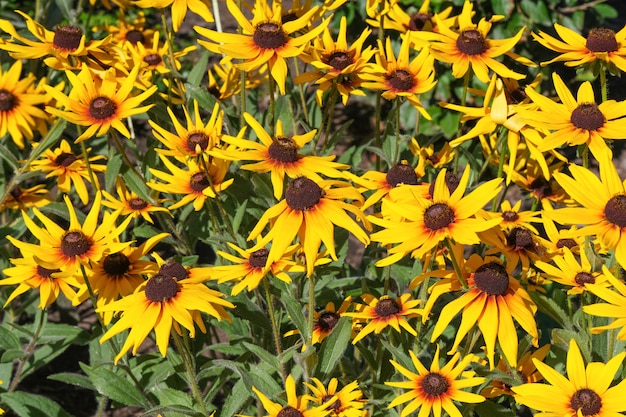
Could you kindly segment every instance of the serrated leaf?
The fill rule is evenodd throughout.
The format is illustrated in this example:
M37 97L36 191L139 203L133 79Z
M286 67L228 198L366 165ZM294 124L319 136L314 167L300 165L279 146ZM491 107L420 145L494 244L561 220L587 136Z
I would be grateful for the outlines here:
M294 297L290 295L288 295L281 298L283 304L287 310L288 314L304 340L309 340L310 336L308 326L307 319L304 314L302 308L302 303Z
M47 379L58 381L71 385L80 387L95 391L96 390L94 386L91 382L89 378L81 374L65 372L66 373L59 373L47 376Z
M243 342L243 344L246 348L260 359L265 363L269 365L275 372L280 372L280 363L278 359L277 359L275 355L256 345L247 342Z
M554 300L538 293L532 292L530 294L532 299L535 303L540 311L547 315L561 325L561 327L568 329L572 329L573 325L569 316Z
M239 380L232 388L229 395L226 399L221 411L220 417L231 417L240 411L246 402L250 397L250 391L246 386L243 380Z
M348 347L352 330L351 318L347 317L342 317L337 323L330 334L322 343L318 355L318 364L314 373L321 379L326 379L336 368L338 361L344 356L346 348Z
M132 383L119 375L103 367L93 369L81 362L81 368L89 378L98 392L103 395L121 404L125 405L140 406L146 408L148 405L141 393Z
M0 394L0 401L5 404L12 412L21 417L71 417L71 414L67 413L59 404L45 397L39 395L19 391Z
M204 88L197 87L189 83L185 83L185 86L188 98L196 100L201 108L206 109L212 109L217 101L215 97L211 94Z

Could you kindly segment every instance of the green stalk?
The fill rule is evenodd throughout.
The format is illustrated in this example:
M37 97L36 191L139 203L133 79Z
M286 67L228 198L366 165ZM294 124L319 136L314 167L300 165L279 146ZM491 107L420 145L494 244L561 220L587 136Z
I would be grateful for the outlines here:
M455 272L464 289L468 289L468 285L463 275L458 262L454 253L452 245L448 237L444 241L445 244L448 249L450 256L451 261Z
M174 329L171 333L177 349L183 362L184 366L189 378L188 382L193 396L200 406L203 414L205 417L209 417L202 395L198 385L195 369L195 365L192 354L183 342L181 337Z
M46 308L43 309L37 309L37 315L36 326L30 341L24 350L24 356L18 360L18 364L12 380L7 392L14 392L21 381L22 373L25 365L35 352L38 339L45 322L47 310Z
M276 322L275 317L275 313L273 305L273 298L269 286L268 277L265 277L261 280L263 281L266 298L266 300L268 307L269 316L272 328L275 347L277 356L280 356L282 353L282 347L280 341L280 331ZM286 376L284 367L282 361L279 361L280 365L280 372L283 383L284 384L286 380Z
M329 140L330 132L332 128L334 113L335 106L338 96L338 90L334 85L330 93L329 101L327 105L328 114L326 122L326 126L324 134L324 139L322 149L322 155L324 155L327 149L328 142Z
M268 70L269 92L269 119L268 123L270 127L270 137L275 141L275 125L276 121L275 114L275 100L274 93L275 95L274 86L274 80L271 75L271 69L268 61Z

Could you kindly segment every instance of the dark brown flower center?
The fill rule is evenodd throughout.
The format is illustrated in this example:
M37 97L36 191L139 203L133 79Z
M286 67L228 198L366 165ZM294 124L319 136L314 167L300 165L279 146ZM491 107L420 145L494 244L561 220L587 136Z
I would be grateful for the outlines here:
M280 136L275 138L275 139L269 147L268 151L270 158L285 163L292 163L298 161L298 149L297 145L293 139L289 137Z
M144 57L143 60L145 62L149 64L147 65L154 66L159 65L162 61L162 59L158 54L152 53L154 54L149 54Z
M504 266L497 262L489 262L478 267L474 273L474 281L477 288L489 295L504 295L509 287L509 276Z
M329 332L335 327L338 322L340 318L338 314L334 312L323 312L319 317L316 323L318 328L325 332Z
M603 114L595 103L583 103L573 110L570 120L573 125L578 128L590 131L594 131L602 127L606 121Z
M194 174L190 178L190 188L197 193L201 193L203 190L211 185L209 180L204 172L199 172Z
M514 250L518 251L523 249L528 250L532 249L534 241L532 234L529 230L521 227L516 227L511 231L507 237L507 245L513 247Z
M61 240L61 250L65 256L69 257L73 257L82 255L88 252L92 245L92 241L80 231L69 231L64 234Z
M209 137L203 132L197 132L190 134L187 138L187 148L191 151L195 151L198 145L202 151L206 150L209 144Z
M168 301L176 295L178 291L178 285L176 279L167 275L159 273L150 278L145 287L145 294L147 299L156 303Z
M470 29L462 31L457 39L456 44L459 51L467 55L478 55L483 53L487 50L487 46L486 41L484 37L481 32L475 29Z
M106 273L111 277L119 278L125 275L130 269L131 263L128 257L122 253L118 252L116 253L110 254L105 257L103 263L103 268Z
M460 182L460 177L450 171L446 171L445 177L445 181L448 188L450 195L457 189ZM432 182L429 187L429 195L432 196L434 195L435 182Z
M5 89L0 89L0 112L7 112L11 110L16 106L18 102L16 97L9 91Z
M409 25L409 30L413 31L417 31L422 30L427 23L431 22L433 15L429 13L421 13L417 12L410 16Z
M597 393L590 389L586 388L582 388L577 391L572 395L570 404L572 409L577 413L579 409L584 417L591 416L595 415L599 413L602 407L602 402L600 397Z
M249 257L248 261L249 265L255 268L264 268L266 265L269 252L270 251L264 248L253 252Z
M506 211L502 214L503 220L509 222L513 222L519 219L519 215L514 211Z
M620 228L626 227L626 195L623 194L612 197L606 204L604 210L606 220L614 224Z
M285 406L278 412L277 417L304 417L303 413L297 409L293 407L289 406Z
M61 272L61 270L59 269L48 269L38 265L37 268L37 274L41 277L50 279L52 274L57 272Z
M417 174L415 173L414 169L407 164L401 162L391 167L386 175L386 179L387 183L393 187L395 187L401 184L413 185L417 184L418 180Z
M594 52L613 52L617 50L619 46L615 36L616 35L614 31L610 29L604 28L592 28L589 32L586 42L586 46L589 51Z
M422 378L421 384L422 390L430 397L437 397L441 396L447 392L450 386L448 379L444 376L437 372L430 372Z
M10 196L16 201L20 201L22 197L22 193L23 195L21 188L18 186L16 186L12 188L10 192Z
M288 39L287 35L284 32L281 25L273 22L266 22L258 25L255 29L253 36L254 41L257 46L263 49L274 49L282 47L287 43Z
M574 239L570 238L562 238L562 239L557 240L556 247L560 249L561 248L566 247L569 249L571 249L577 246L577 242Z
M433 231L439 230L446 227L455 221L455 214L453 210L447 204L443 203L435 203L425 210L424 215L424 223L427 228Z
M95 119L100 120L104 120L109 118L116 114L117 109L117 105L108 97L101 96L92 100L89 107L89 112L91 116Z
M508 91L506 95L508 105L509 104L517 104L521 103L527 98L527 94L525 92L522 88L517 88L517 89L510 91Z
M329 410L334 413L338 413L340 411L341 407L341 401L337 399L328 407L328 411ZM332 399L333 395L327 394L322 397L322 404L327 402Z
M54 162L59 166L65 167L69 167L71 164L77 160L77 158L74 154L65 152L63 152L56 157Z
M335 70L340 71L348 66L353 63L353 59L347 52L341 51L335 51L325 58L325 63L333 67Z
M414 87L415 83L413 76L408 70L399 69L394 71L387 76L387 80L390 86L394 89L401 91L409 91Z
M378 302L375 307L375 311L378 317L387 317L398 314L400 311L400 307L397 302L397 301L391 298L385 297L387 298L381 298Z
M138 197L136 197L129 200L128 201L128 205L132 210L136 210L139 211L144 209L148 207L148 203L143 199Z
M548 197L552 195L553 193L552 187L549 181L542 177L538 177L529 184L529 188L540 198Z
M582 271L576 274L574 280L579 286L585 286L583 285L587 283L594 284L595 282L595 278L591 273Z
M83 34L82 29L76 26L68 25L61 25L56 28L53 39L53 44L56 48L69 51L74 51L79 47L81 39Z
M134 29L129 31L128 31L125 36L127 41L128 41L132 44L142 43L144 41L144 37L142 32L138 30Z
M174 261L169 261L160 266L158 273L174 278L178 281L182 280L188 277L189 273L185 267L179 263Z
M323 195L323 190L313 181L305 177L298 177L291 182L287 189L285 196L286 201L290 208L294 210L307 210L318 204Z

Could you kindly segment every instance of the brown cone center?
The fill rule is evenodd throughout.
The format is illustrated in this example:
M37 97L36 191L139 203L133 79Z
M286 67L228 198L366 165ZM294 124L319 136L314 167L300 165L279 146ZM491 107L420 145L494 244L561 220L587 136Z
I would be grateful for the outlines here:
M5 89L0 89L0 112L7 112L13 109L17 104L17 98L9 91Z
M257 268L264 268L267 262L267 259L269 254L269 250L262 248L250 254L248 261L250 266Z
M281 25L273 22L266 22L258 25L255 30L253 36L254 41L257 46L263 49L274 49L282 47L287 43L288 39L287 35L284 32Z
M56 157L54 162L59 166L65 167L66 168L70 166L71 164L77 160L76 156L72 153L62 152Z
M562 239L557 240L556 247L560 249L561 248L566 247L569 249L571 249L577 246L577 242L574 239L570 238L562 238Z
M148 63L148 65L152 66L156 66L160 64L162 62L162 58L157 54L153 53L154 54L149 54L144 57L143 60L144 62Z
M422 390L430 397L437 397L441 396L447 392L450 386L448 379L444 376L437 372L430 372L426 375L425 375L421 382Z
M516 227L511 231L507 237L507 245L508 245L514 248L514 250L520 250L524 249L529 250L532 248L534 242L532 234L529 230L520 227Z
M53 44L56 48L69 51L74 51L79 47L81 39L83 34L82 29L76 26L68 25L61 25L56 28L53 39Z
M209 137L203 132L197 132L190 134L187 138L187 146L190 151L195 151L198 145L202 151L206 150L209 144Z
M206 188L210 186L210 182L204 172L200 172L193 174L190 178L190 188L194 191L198 193L202 192Z
M394 89L398 91L409 91L414 87L415 83L413 76L408 70L399 69L394 71L387 76L387 80L390 86Z
M446 171L445 177L445 181L448 188L450 195L457 189L460 182L460 177L450 171ZM435 182L432 182L429 187L429 195L432 196L434 195Z
M484 37L481 32L475 29L471 29L462 31L457 39L456 44L459 51L467 55L478 55L484 53L487 49L486 41Z
M298 177L291 182L286 191L285 196L286 201L289 207L294 210L307 210L317 205L323 196L323 190L313 181L305 177Z
M386 181L390 186L395 187L401 184L416 185L418 181L417 175L412 167L407 164L403 163L398 163L390 168L386 176Z
M142 43L144 41L144 37L141 31L134 29L129 31L126 34L126 40L130 42L132 44Z
M606 220L614 224L620 228L620 229L626 227L626 195L622 194L613 197L607 202L604 209Z
M334 414L338 413L340 411L341 407L341 401L337 399L332 404L328 406L328 410L329 410ZM328 394L323 396L321 400L322 404L327 402L332 399L333 395Z
M605 123L605 118L603 114L595 103L583 103L573 110L570 120L573 125L578 128L590 131L594 131L602 127Z
M414 31L418 31L423 29L425 25L431 21L433 15L429 13L418 13L420 12L412 14L409 21L409 30Z
M513 211L506 211L502 213L503 220L509 222L513 222L519 219L519 215L515 212Z
M338 322L340 318L338 314L334 312L323 312L319 317L317 321L317 325L322 331L329 332L335 327Z
M158 273L171 277L179 281L184 279L188 277L189 273L187 269L181 264L177 262L173 261L168 261L161 266Z
M325 63L333 67L335 70L340 71L353 63L352 57L347 53L343 51L335 51L328 56Z
M128 203L129 207L133 210L137 210L137 211L145 209L148 205L148 204L144 199L137 197L128 200Z
M65 256L69 257L73 257L82 255L88 252L92 245L91 240L80 231L69 231L64 234L61 240L61 250Z
M389 298L383 298L378 301L375 307L375 311L378 317L387 317L398 314L400 311L400 307L395 299Z
M281 137L276 137L268 149L269 156L273 159L279 161L283 163L292 163L298 161L298 149L297 145L293 139L289 137L279 136Z
M285 406L278 412L277 417L304 417L303 413L297 409L291 406Z
M92 100L89 107L89 112L91 116L95 119L99 120L103 120L107 119L111 117L116 113L117 109L117 105L108 97L101 96Z
M594 284L595 282L595 278L591 273L583 271L576 273L574 280L578 285L583 286L588 283L590 284Z
M509 287L509 276L504 266L497 262L489 262L478 267L474 273L474 281L477 288L489 295L504 295Z
M443 203L435 203L425 210L424 215L424 223L427 228L433 231L439 230L446 227L455 221L455 214L453 210L447 204Z
M614 31L610 29L604 28L592 28L589 32L586 42L586 46L589 51L594 52L613 52L617 50L619 46Z
M61 270L59 269L48 269L38 265L37 268L37 274L41 277L50 279L52 274L57 272L61 272Z
M600 397L597 393L590 389L586 388L583 388L578 390L572 395L570 404L572 409L577 413L579 409L584 417L593 416L599 413L602 407L602 402Z
M529 188L540 198L548 197L552 195L553 193L552 187L549 181L542 177L538 177L529 184Z
M164 274L159 273L150 278L145 287L145 294L147 299L153 302L166 302L175 296L178 291L178 285L175 278Z
M116 278L124 276L130 269L131 263L128 257L122 253L118 252L116 253L110 254L105 257L103 263L103 268L107 275L111 276Z

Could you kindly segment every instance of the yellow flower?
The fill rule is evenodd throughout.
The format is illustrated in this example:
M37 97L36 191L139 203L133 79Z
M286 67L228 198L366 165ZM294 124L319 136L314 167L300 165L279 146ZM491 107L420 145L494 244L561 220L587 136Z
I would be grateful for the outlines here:
M287 402L284 406L278 403L272 401L255 387L253 385L252 389L259 398L265 410L268 414L264 417L282 417L286 416L293 417L326 417L330 412L329 407L336 398L332 396L323 404L313 408L309 408L308 404L310 400L310 396L298 396L296 392L295 382L293 377L290 373L286 379L285 384Z
M452 11L452 5L438 13L434 14L429 11L431 0L425 0L417 10L409 15L402 5L396 3L391 6L383 22L383 28L397 31L403 34L409 33L412 31L419 31L438 32L438 28L434 17L435 15L449 27L454 25L457 19L456 16L449 17ZM366 22L373 27L380 27L380 21L373 19L366 19Z
M130 139L130 132L121 120L135 115L145 113L154 105L138 106L157 90L157 86L152 86L145 91L135 96L130 95L138 75L139 66L135 66L122 83L118 82L114 68L105 71L102 79L94 73L84 64L81 70L77 75L70 71L65 72L72 86L69 97L53 88L46 86L46 91L56 99L59 105L64 106L66 110L60 110L47 105L46 111L80 126L89 126L76 140L77 143L92 137L105 135L112 127L126 137Z
M214 18L210 10L206 0L136 0L132 3L139 8L150 8L152 7L161 9L166 8L171 6L172 26L174 32L178 31L187 13L188 9L197 14L208 23L214 21Z
M53 200L45 184L39 184L29 188L23 188L16 186L10 191L6 199L0 207L0 212L7 208L17 210L27 211L31 207L42 207L52 202Z
M333 302L328 302L322 311L314 311L314 320L311 344L321 343L332 331L342 317L352 305L352 297L348 296L344 300L337 310Z
M134 192L128 190L123 180L118 179L116 186L116 190L119 200L109 193L103 190L102 192L105 199L102 204L103 206L111 208L115 210L120 210L120 215L128 215L135 219L140 216L149 223L154 223L149 214L160 211L163 212L170 213L168 209L163 207L153 205L152 203L141 198Z
M4 137L8 132L11 138L20 149L24 149L24 136L31 141L34 138L33 129L36 125L38 119L43 120L47 120L47 115L37 106L46 102L46 95L33 91L35 76L31 74L23 78L21 77L22 67L21 61L19 59L10 66L9 70L4 73L0 67L0 138Z
M305 383L311 392L310 399L321 405L325 403L334 397L338 398L329 406L330 415L336 417L365 417L368 411L364 409L365 404L365 400L362 400L363 393L359 388L358 382L354 381L346 385L337 392L338 382L337 378L332 378L328 384L328 389L318 378L312 378L314 384Z
M598 334L610 329L617 329L621 327L616 336L618 340L626 340L626 286L623 281L619 279L603 264L602 271L608 281L615 289L610 289L603 285L590 284L587 288L590 292L605 302L583 306L583 312L594 316L607 317L615 319L609 324L602 326L596 326L591 329L591 334Z
M479 403L486 400L483 396L465 391L462 389L479 385L486 380L482 377L463 377L465 368L473 361L473 355L467 355L459 362L460 354L456 353L447 364L441 367L439 363L439 347L438 345L429 370L427 369L417 357L413 351L409 351L411 359L417 373L402 366L394 360L390 361L396 370L410 380L402 382L389 381L384 384L398 388L409 389L409 391L394 398L387 408L392 408L410 401L401 411L400 417L405 417L419 410L418 417L426 417L433 413L437 417L441 416L442 409L451 417L461 417L461 413L453 401L468 403Z
M620 416L622 411L626 411L626 403L622 400L626 394L626 379L611 388L610 386L626 355L626 352L621 352L610 359L608 363L592 362L585 366L581 352L576 342L572 338L567 355L567 376L536 359L533 362L548 384L538 383L530 383L510 388L515 394L516 401L540 412L535 416L540 417L566 416L571 417L599 417Z
M155 71L162 75L171 72L169 65L174 65L176 70L180 70L182 65L179 59L197 48L193 45L180 49L175 50L170 54L167 40L160 46L159 32L154 32L151 43L147 46L140 42L134 44L126 43L126 50L130 55L133 66L139 66L143 68L139 75L139 79L146 77L149 81L151 72ZM164 56L168 57L168 65L163 60ZM173 63L169 60L170 55L173 58Z
M313 8L297 19L284 23L282 21L282 3L273 3L271 8L265 0L255 0L252 21L248 20L236 5L234 0L227 0L227 7L242 29L242 34L235 34L219 32L198 26L194 27L196 31L211 41L198 40L198 43L215 53L222 53L233 58L245 60L236 66L243 71L251 71L258 68L267 63L273 78L277 83L281 94L285 95L285 82L287 78L287 65L285 59L297 56L303 51L307 43L319 35L328 23L327 20L304 34L297 37L290 36L306 27L318 7Z

